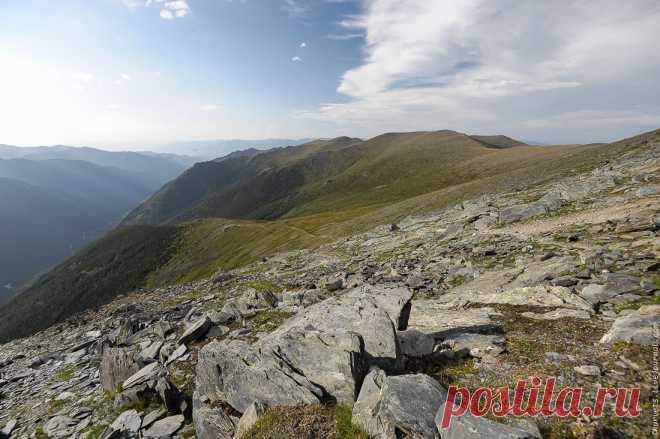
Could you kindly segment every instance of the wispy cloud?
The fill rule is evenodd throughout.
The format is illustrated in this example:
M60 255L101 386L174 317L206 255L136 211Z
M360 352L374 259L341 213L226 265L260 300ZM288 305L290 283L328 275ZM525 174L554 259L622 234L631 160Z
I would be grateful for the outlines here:
M307 47L307 43L305 42L301 42L299 46L300 49L305 48Z
M291 58L291 61L294 62L298 62L302 61L302 58L299 56L295 56Z
M181 18L187 16L191 10L187 0L121 0L126 7L133 9L140 7L148 8L153 5L159 6L160 10L159 14L162 19L167 20L172 20L176 18Z
M658 93L660 86L642 78L660 77L660 58L648 56L659 36L660 4L654 0L623 2L616 0L592 0L557 2L496 2L485 0L468 0L457 2L434 0L362 0L363 13L343 20L340 24L348 33L329 37L336 39L365 38L364 57L360 65L344 72L337 90L348 102L325 104L305 115L320 120L339 124L358 121L371 130L420 128L416 124L431 128L435 126L496 125L521 126L520 97L526 97L527 113L548 114L548 106L561 106L564 112L580 110L578 97L614 104L622 101L619 97L623 88L635 91L633 85L642 79ZM639 119L636 115L633 120L654 121L654 116Z

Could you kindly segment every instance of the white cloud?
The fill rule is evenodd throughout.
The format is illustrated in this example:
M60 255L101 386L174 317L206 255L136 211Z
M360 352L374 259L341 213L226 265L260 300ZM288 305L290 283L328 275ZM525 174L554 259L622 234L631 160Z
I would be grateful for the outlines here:
M167 20L171 20L175 18L180 18L184 17L190 13L190 8L187 1L181 0L176 0L174 1L169 1L159 2L163 3L160 13L161 18Z
M291 58L291 61L294 62L298 62L302 61L302 58L298 56L295 56Z
M202 105L200 108L201 111L206 112L211 112L220 110L222 107L218 105L212 104L205 104L207 105Z
M126 7L133 9L140 7L148 8L153 4L157 4L161 9L159 14L162 19L168 20L172 20L175 18L181 18L187 16L191 10L187 0L121 0Z
M307 46L306 42L301 42L299 46L299 48L306 48Z
M657 97L660 87L651 78L660 77L660 57L651 56L660 37L660 3L654 0L623 2L616 0L568 0L564 2L529 2L477 0L450 1L438 0L363 0L363 13L347 18L340 23L347 33L333 38L365 37L364 56L361 64L343 73L337 91L348 98L348 102L326 104L313 111L302 113L307 117L339 124L360 123L373 133L386 129L457 128L454 124L477 130L487 124L500 125L502 130L524 126L524 119L583 110L592 99L601 102L604 111L621 112L627 108L609 108L618 105L627 105L621 95L624 88L629 92L631 100L642 99L642 105L656 106L650 114L660 113L658 101L639 92L641 82L653 88ZM649 123L656 120L652 117L640 119Z

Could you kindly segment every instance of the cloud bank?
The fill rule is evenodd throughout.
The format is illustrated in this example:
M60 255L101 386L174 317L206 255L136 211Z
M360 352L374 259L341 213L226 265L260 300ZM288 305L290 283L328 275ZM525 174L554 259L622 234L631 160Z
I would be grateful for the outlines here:
M365 34L362 64L344 72L336 91L346 98L344 102L326 104L315 110L303 112L302 116L375 134L384 130L399 130L453 128L466 130L514 132L524 135L563 128L567 136L583 131L627 129L639 131L640 127L660 125L660 59L657 55L657 43L660 39L660 3L655 0L576 0L536 2L477 0L448 1L444 0L363 0L362 14L344 19L341 24L349 34Z

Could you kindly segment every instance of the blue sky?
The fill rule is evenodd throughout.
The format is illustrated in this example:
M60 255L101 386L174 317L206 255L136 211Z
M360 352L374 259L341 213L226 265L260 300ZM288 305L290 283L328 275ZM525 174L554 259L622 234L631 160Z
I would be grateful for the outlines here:
M0 21L0 143L27 145L62 143L128 149L187 140L239 138L360 136L367 137L388 131L452 129L474 133L498 133L547 142L581 142L609 140L660 127L660 60L656 43L660 38L660 2L653 0L597 0L552 2L403 0L5 0Z

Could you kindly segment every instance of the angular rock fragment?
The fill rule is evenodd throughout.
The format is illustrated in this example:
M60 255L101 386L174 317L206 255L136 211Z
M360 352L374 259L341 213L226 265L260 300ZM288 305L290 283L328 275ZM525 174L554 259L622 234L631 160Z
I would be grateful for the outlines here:
M132 409L124 412L119 415L109 427L114 431L125 432L123 431L136 432L136 433L141 429L142 422L141 418L137 410Z
M253 427L265 412L268 407L260 401L256 401L252 403L241 417L238 423L234 437L236 439L240 439L249 429Z
M191 342L199 339L204 336L209 329L211 324L210 318L206 314L194 323L188 328L184 332L178 340L178 344L187 344Z
M427 375L419 374L413 375L387 376L380 370L374 367L365 379L360 395L353 408L353 423L364 430L372 437L379 438L395 439L399 437L407 437L425 439L439 439L440 435L435 424L435 417L441 405L446 398L446 391L434 380Z
M184 415L175 415L156 421L153 425L143 432L144 437L149 438L157 438L168 437L172 435L179 430L182 426L184 422Z
M157 362L148 365L141 369L133 375L126 379L123 384L123 388L126 389L146 383L156 378L162 370L162 366Z
M217 342L211 342L200 351L196 371L196 389L199 394L208 398L212 401L225 401L240 413L244 412L253 401L259 399L272 406L283 405L309 404L318 403L323 394L322 389L314 384L279 358L272 355L263 355L258 349L240 341L234 341L228 344Z
M239 422L239 417L229 415L221 408L216 405L212 405L205 403L196 391L193 397L193 421L195 428L197 439L229 439L233 438Z
M73 434L78 423L76 420L66 416L55 416L47 421L44 425L43 428L44 433L49 437L55 439L64 438L68 438Z
M660 325L660 305L645 305L625 316L617 318L614 322L611 328L600 340L601 343L612 343L618 341L624 341L644 345L652 345L655 341L657 344L657 334L654 334L654 329Z
M136 373L140 369L134 358L134 353L128 349L122 348L105 348L103 352L100 367L101 383L104 390L114 391L127 379Z

